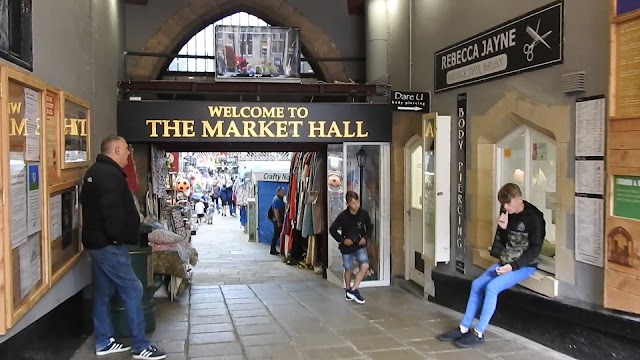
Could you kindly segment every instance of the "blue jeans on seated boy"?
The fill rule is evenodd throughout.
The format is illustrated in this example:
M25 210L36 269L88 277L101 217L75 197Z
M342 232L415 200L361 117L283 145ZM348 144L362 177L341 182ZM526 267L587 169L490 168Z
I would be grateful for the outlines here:
M496 269L501 266L498 262L488 268L483 274L472 282L471 290L465 314L461 324L464 328L470 328L474 319L478 313L481 303L482 306L478 323L476 325L475 330L480 333L484 332L488 324L496 309L498 295L503 291L512 287L531 276L535 273L536 268L527 266L501 275L496 274Z

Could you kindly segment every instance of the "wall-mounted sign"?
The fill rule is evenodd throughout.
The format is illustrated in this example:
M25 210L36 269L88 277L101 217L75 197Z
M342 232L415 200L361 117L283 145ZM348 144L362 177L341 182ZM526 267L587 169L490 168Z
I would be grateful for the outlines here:
M435 93L440 92L471 84L482 82L535 69L563 63L563 27L564 1L556 1L550 4L532 11L463 41L443 49L435 53Z
M263 181L284 182L289 182L290 178L290 174L289 173L267 172L258 172L253 174L254 177L256 181Z
M455 265L458 272L465 274L466 270L465 262L466 254L466 169L466 133L467 129L466 125L467 117L467 104L468 102L467 93L462 93L457 95L457 119L456 156L457 161L456 166L456 217L456 256Z
M427 113L431 112L431 96L430 92L421 92L399 91L394 90L391 94L391 104L393 105L394 111L406 111L423 113Z
M133 143L140 142L274 142L297 143L301 142L330 143L353 142L391 142L391 107L387 104L309 103L223 103L188 101L118 101L118 134Z
M616 15L620 15L628 13L640 9L640 0L616 0Z
M636 176L614 176L613 191L613 216L623 217L636 220L640 220L640 177Z

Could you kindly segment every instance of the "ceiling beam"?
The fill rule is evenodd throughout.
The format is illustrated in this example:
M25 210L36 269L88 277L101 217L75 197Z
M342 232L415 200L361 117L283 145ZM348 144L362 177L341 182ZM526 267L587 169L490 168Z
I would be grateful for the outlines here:
M365 9L365 0L347 0L347 6L349 15L364 15Z
M144 6L148 5L149 0L125 0L125 3L130 4L136 5L140 5Z

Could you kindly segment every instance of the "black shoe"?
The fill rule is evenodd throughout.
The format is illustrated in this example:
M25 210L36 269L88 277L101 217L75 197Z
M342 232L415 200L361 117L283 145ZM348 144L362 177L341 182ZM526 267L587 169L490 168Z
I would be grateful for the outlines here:
M100 356L129 351L132 348L129 346L127 346L113 338L111 338L109 344L102 349L96 351L96 355Z
M358 289L354 289L356 290L349 290L346 295L357 303L360 304L364 304L365 302L365 300L361 295Z
M350 296L349 298L349 294L350 290L349 289L345 289L345 300L348 301L353 301L353 300Z
M462 333L459 327L456 327L456 328L452 330L442 334L439 335L435 338L437 339L445 342L456 341L462 338L470 332L473 330L470 330L466 333Z
M148 346L148 347L138 352L132 352L132 358L135 359L166 359L166 354L155 347L151 345Z
M484 344L484 338L479 336L478 335L475 330L469 330L469 332L464 336L456 341L455 340L455 345L461 348L471 348L480 345Z
M280 254L279 252L275 250L271 250L270 253L272 255L274 255L279 256Z

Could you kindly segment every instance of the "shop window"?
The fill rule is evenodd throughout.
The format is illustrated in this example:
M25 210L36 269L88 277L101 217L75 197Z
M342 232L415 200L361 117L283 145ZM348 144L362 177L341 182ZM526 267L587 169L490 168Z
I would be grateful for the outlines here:
M32 39L32 0L0 0L0 57L32 71L33 60Z
M523 197L543 212L546 225L546 234L541 255L541 259L538 269L555 274L555 250L556 234L555 230L556 218L556 149L555 140L526 126L521 126L498 142L496 147L497 173L495 187L495 192L504 184L510 182L518 184L523 192ZM499 205L496 198L495 202L496 210L496 218L499 211Z
M216 69L216 54L216 45L221 46L226 42L232 48L239 49L239 53L231 55L244 58L249 64L257 64L270 54L280 54L284 56L285 42L284 34L280 33L269 36L263 33L262 27L273 26L262 19L246 12L238 12L208 25L187 41L178 52L178 57L174 58L167 68L167 72L174 73L214 73ZM230 33L226 38L215 38L215 29L217 25L224 26L241 26L246 27L239 38ZM313 75L314 71L309 63L303 60L301 64L301 73ZM253 48L258 45L260 47L259 51ZM13 0L0 0L0 4L4 1L15 1ZM185 58L179 56L190 56Z
M279 33L275 34L272 34L271 48L271 52L275 54L282 54L284 51L284 41L285 41L283 33Z

